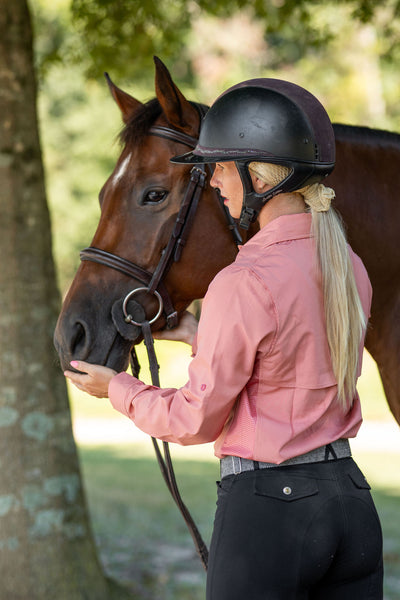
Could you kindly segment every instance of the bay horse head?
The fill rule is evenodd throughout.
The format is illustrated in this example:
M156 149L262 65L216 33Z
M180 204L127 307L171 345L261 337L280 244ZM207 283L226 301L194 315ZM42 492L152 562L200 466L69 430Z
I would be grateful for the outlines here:
M210 187L208 173L198 168L170 163L170 158L195 146L199 131L202 113L207 108L188 101L174 83L167 69L156 57L155 98L144 104L120 89L108 78L111 93L121 112L124 125L121 135L122 150L115 167L99 194L101 216L90 247L81 253L82 261L64 301L55 332L54 340L63 370L69 367L72 358L105 365L119 371L127 369L131 347L142 340L141 320L151 321L153 330L175 325L179 314L195 299L203 297L211 280L219 270L235 259L237 247L227 223L227 215L216 191Z

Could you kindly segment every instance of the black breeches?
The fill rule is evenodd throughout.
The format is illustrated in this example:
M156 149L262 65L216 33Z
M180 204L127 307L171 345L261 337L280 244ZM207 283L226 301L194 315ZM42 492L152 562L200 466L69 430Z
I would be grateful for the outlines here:
M211 545L207 583L207 600L383 600L382 534L379 520L366 480L352 458L333 461L250 471L226 477L218 485L218 500Z

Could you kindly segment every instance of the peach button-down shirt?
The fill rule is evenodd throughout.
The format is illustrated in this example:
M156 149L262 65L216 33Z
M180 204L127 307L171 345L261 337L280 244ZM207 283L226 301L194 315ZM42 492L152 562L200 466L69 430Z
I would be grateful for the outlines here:
M310 232L311 216L305 213L279 217L263 228L242 247L234 263L222 270L211 283L203 302L194 357L189 366L188 382L181 388L159 388L145 384L125 373L119 374L110 381L109 396L114 407L127 416L143 431L162 440L186 445L214 441L215 456L233 455L277 464L338 439L355 437L362 421L359 396L355 396L351 409L345 415L337 403L337 389L327 341L320 276L316 263L314 242ZM360 259L350 250L356 280L365 315L369 316L372 290L366 271ZM361 369L363 339L360 347L359 376Z

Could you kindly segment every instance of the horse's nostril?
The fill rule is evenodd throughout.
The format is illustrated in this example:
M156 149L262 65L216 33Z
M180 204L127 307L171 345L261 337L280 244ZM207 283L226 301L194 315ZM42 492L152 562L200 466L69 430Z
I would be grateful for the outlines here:
M83 354L82 351L87 345L88 341L88 337L87 332L85 326L81 322L77 322L74 326L72 335L71 340L71 355L75 356Z

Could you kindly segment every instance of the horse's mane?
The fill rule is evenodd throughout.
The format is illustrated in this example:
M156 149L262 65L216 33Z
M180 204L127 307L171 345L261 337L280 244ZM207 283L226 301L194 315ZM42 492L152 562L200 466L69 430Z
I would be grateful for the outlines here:
M121 132L119 137L121 142L124 144L128 144L140 145L151 127L162 112L161 106L157 98L153 98L141 106L131 117Z
M151 127L162 112L162 108L157 98L154 98L141 105L139 109L135 111L119 135L120 142L123 144L132 144L138 146L143 142L144 138L148 133ZM197 109L201 117L207 111L208 106L203 104L191 102Z
M374 129L367 127L346 125L334 123L333 125L336 138L343 141L349 141L357 143L376 145L391 145L400 148L400 135L396 133L378 129Z

